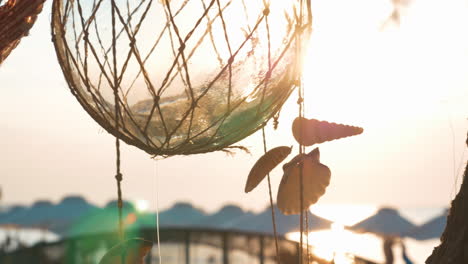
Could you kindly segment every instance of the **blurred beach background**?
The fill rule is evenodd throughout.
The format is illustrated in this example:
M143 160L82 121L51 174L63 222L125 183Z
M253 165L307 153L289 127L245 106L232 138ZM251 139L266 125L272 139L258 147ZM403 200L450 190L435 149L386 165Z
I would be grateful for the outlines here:
M330 204L311 207L312 217L308 242L313 248L312 253L326 260L335 259L335 263L353 263L346 260L346 256L350 254L378 263L385 263L382 236L356 229L356 224L365 225L369 230L385 232L392 228L394 234L402 233L408 256L416 263L424 263L434 247L439 245L439 237L445 227L446 208L382 208L372 205L362 205ZM6 237L15 238L10 243L10 250L14 249L18 240L30 247L39 242L54 242L64 238L88 234L116 231L115 202L111 202L102 208L89 203L82 197L72 196L64 199L59 203L55 204L45 201L40 201L28 207L16 206L0 213L0 245L5 245ZM235 205L227 205L214 212L208 212L197 206L184 202L179 202L168 208L164 208L160 213L160 228L174 227L220 229L267 233L272 234L271 226L267 224L271 213L268 208L261 212L247 211ZM154 213L149 212L149 202L145 200L137 200L129 203L134 207L134 213L124 214L128 219L136 218L126 223L131 225L152 215L151 219L139 227L155 228ZM299 239L297 219L278 217L278 229L281 234L294 241ZM396 264L404 264L401 254L401 246L396 242L393 247ZM90 230L82 221L90 217L96 222ZM111 216L102 217L106 209L111 211ZM379 220L377 225L372 219L378 216ZM331 226L322 220L330 220ZM113 216L115 220L109 220Z
M350 227L378 213L381 208L394 208L399 216L417 227L445 214L461 183L463 170L468 155L465 144L467 130L468 80L468 2L460 0L413 0L402 9L401 21L386 23L393 11L391 1L377 0L316 0L314 4L315 23L304 75L307 117L364 127L363 135L337 142L332 142L320 147L322 162L331 168L332 178L326 193L311 210L312 214L333 221L333 231L314 230L309 240L326 259L339 252L348 252L383 263L382 239L370 233L351 233ZM40 240L53 241L61 238L60 229L55 231L29 223L22 224L6 217L10 209L31 210L39 202L39 206L58 206L63 198L72 194L85 198L93 208L105 208L109 201L116 199L114 172L114 138L103 130L83 110L70 93L57 62L50 35L50 13L51 1L47 1L36 25L0 68L0 182L2 190L0 221L0 241L4 241L9 230L26 229L16 234L29 245ZM264 154L260 132L238 143L249 148L251 154L240 152L231 157L222 152L190 156L180 156L155 160L134 147L122 145L124 198L146 212L170 210L178 201L183 201L202 211L205 216L214 214L227 204L238 206L244 212L253 215L264 213L269 200L266 182L253 192L246 195L243 190L248 173L257 158ZM281 111L279 130L268 124L266 130L268 147L293 144L290 125L297 114L296 95L292 95ZM423 263L439 242L441 227L435 224L428 239L403 238L410 256L417 263ZM277 193L282 172L279 167L271 174L273 194ZM396 263L402 263L397 244L395 248ZM286 234L290 239L299 239L292 230ZM35 214L33 210L26 219L33 220Z

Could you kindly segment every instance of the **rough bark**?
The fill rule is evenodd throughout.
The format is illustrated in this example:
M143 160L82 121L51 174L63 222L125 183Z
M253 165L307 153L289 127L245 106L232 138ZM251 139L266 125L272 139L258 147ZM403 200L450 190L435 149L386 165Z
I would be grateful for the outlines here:
M426 264L468 264L468 164L467 162L465 169L463 180L460 190L455 199L452 201L451 206L447 220L447 224L445 229L441 238L441 244L433 250L432 255L426 260ZM468 144L468 137L467 139L467 146Z

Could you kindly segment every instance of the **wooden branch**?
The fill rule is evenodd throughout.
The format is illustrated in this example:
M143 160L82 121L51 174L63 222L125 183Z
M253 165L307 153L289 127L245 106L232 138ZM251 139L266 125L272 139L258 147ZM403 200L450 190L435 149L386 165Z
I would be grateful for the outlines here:
M465 169L463 180L460 190L456 197L452 202L450 211L447 220L447 224L441 239L441 244L433 250L432 255L426 260L426 264L464 264L468 263L468 164L467 162ZM468 136L467 138L467 146L468 144Z

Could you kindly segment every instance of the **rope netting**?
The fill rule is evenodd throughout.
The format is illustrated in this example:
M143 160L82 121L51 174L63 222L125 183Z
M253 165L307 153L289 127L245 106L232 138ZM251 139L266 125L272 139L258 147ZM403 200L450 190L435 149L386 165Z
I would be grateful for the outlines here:
M300 73L297 61L300 56L297 49L308 41L310 14L296 1L197 0L122 0L118 1L104 0L54 0L52 25L53 37L59 61L72 92L86 111L106 130L126 142L154 155L168 156L172 155L202 153L225 149L263 127L268 119L275 115L293 90Z
M11 52L19 43L22 37L27 35L37 18L37 16L42 10L43 4L45 0L9 0L4 3L0 0L0 64L6 59Z

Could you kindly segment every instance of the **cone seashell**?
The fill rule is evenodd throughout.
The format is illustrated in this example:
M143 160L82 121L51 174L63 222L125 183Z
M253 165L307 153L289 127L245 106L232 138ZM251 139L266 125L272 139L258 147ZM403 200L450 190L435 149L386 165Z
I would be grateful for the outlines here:
M317 202L320 197L324 194L326 189L330 182L331 172L328 167L320 163L319 159L320 155L318 147L308 154L297 155L295 158L283 166L284 174L279 187L277 199L277 206L284 215L298 214ZM300 169L302 163L303 179L303 207L300 209Z
M246 184L245 189L246 194L251 191L264 179L266 175L270 172L288 156L291 152L291 147L284 146L280 146L272 149L265 153L254 165L249 174Z
M314 119L308 119L301 117L297 117L294 121L292 127L293 136L299 144L306 146L311 146L311 145L325 142L356 135L363 133L363 128L341 124L334 123L330 123L326 121L321 121Z
M144 260L143 260L147 253L152 249L153 243L150 241L139 238L133 238L120 243L113 247L104 255L99 264L121 264L122 253L125 258L125 264L144 264Z

